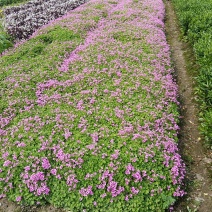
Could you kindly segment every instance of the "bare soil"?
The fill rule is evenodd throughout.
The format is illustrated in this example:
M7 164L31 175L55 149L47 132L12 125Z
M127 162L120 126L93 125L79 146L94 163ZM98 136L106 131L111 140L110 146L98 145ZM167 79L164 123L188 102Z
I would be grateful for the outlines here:
M178 24L176 15L171 1L165 1L166 11L166 33L168 42L171 48L173 65L175 70L176 78L179 88L179 97L181 105L180 111L181 113L181 128L179 138L180 141L179 146L181 154L184 159L187 166L186 186L188 194L175 205L174 211L179 212L189 211L210 212L212 211L212 176L209 175L212 170L212 152L208 150L204 147L204 142L198 130L198 108L195 102L194 85L195 85L194 76L198 68L195 64L195 59L191 48L188 43L183 42L181 38L180 28Z
M57 209L50 205L43 206L39 207L33 206L35 207L29 207L17 205L16 203L8 201L5 197L4 199L0 200L0 212L65 212L65 210L61 209Z

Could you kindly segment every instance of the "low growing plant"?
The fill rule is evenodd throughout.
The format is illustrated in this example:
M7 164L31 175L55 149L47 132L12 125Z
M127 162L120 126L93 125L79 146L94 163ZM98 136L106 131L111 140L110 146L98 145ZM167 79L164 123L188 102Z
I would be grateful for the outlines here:
M1 65L0 86L2 90L0 124L1 128L0 135L0 191L1 197L6 196L10 199L24 205L41 205L47 203L73 211L164 211L175 202L177 198L184 195L183 184L185 172L185 166L178 152L177 137L179 112L178 114L177 87L172 76L172 70L170 64L170 54L164 31L164 6L162 1L112 1L92 0L47 26L36 32L32 38L0 58Z
M8 48L13 46L12 42L8 40L10 39L6 38L8 37L2 34L0 34L0 55L5 49L9 49Z
M25 2L27 0L0 0L0 7L9 5L17 3Z
M29 37L35 30L53 20L63 15L69 11L73 9L86 2L86 0L63 0L59 1L55 0L49 0L45 1L37 0L32 0L24 4L4 9L4 26L7 32L12 36L17 39L25 39Z

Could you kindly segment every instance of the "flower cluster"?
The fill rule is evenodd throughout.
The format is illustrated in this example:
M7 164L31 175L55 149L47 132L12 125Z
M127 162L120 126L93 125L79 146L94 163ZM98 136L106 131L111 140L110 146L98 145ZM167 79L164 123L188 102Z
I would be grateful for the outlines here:
M30 176L29 175L27 169L25 169L25 173L22 175L23 181L26 185L28 187L29 191L34 193L34 195L39 196L43 194L44 195L48 195L50 191L46 183L45 176L43 172L39 172L35 173Z

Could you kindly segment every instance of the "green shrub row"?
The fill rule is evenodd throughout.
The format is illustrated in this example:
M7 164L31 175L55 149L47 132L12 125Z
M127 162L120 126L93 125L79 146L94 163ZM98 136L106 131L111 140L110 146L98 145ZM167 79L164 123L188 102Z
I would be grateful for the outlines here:
M201 124L200 129L206 140L212 146L212 0L173 0L173 1L182 30L183 34L192 45L194 50L196 59L199 66L200 67L198 71L196 79L197 85L196 90L199 98L198 99L200 103L200 118Z

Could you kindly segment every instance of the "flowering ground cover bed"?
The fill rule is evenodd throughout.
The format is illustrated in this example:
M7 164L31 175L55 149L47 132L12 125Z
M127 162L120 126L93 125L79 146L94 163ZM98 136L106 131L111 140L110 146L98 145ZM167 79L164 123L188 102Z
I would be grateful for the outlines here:
M177 87L172 76L169 47L166 42L164 31L164 6L161 0L144 1L128 0L113 1L105 0L92 0L64 16L50 23L35 33L29 40L10 51L0 58L1 67L0 138L0 191L1 197L5 197L24 205L29 205L50 203L57 207L61 207L76 211L164 211L180 196L185 195L182 188L185 171L185 167L178 152L177 139L178 123L178 115Z
M59 0L61 1L55 0L32 0L19 6L15 6L4 9L4 25L6 30L9 34L17 39L25 39L29 37L35 30L42 26L46 24L51 20L53 20L63 15L69 11L73 9L86 2L86 0Z

